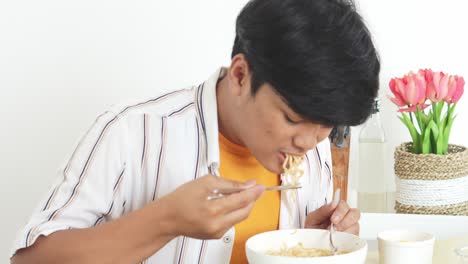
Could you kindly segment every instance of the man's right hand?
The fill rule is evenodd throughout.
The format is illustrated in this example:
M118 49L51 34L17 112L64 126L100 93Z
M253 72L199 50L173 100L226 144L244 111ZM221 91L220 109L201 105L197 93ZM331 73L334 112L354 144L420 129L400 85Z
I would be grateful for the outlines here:
M139 263L152 255L174 238L181 235L201 239L216 239L221 237L226 231L237 223L247 218L256 200L260 197L264 190L263 186L252 183L244 183L229 181L212 175L208 175L182 185L173 192L138 210L132 212L118 219L93 227L58 231L48 236L40 236L33 246L19 250L12 259L12 263L18 264L35 263ZM207 197L213 195L213 189L240 188L245 190L217 199L207 201Z
M246 219L250 213L256 200L260 198L264 191L264 187L251 181L245 183L232 181L211 175L208 175L187 183L179 187L175 191L160 199L169 209L170 221L173 221L172 228L174 236L181 235L201 239L218 239L222 237L226 231L236 224ZM243 190L218 199L208 200L207 197L214 195L213 190L218 189L231 189L238 188Z

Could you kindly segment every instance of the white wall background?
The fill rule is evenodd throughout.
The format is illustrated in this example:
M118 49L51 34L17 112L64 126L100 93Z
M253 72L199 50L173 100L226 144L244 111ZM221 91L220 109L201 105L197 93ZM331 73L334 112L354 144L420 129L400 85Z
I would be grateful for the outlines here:
M15 233L24 223L39 199L45 194L55 176L56 168L69 157L75 143L93 121L95 117L113 103L150 96L162 89L174 89L201 82L219 66L228 64L233 38L235 16L247 0L159 1L92 0L74 1L45 0L41 1L25 0L7 1L0 1L0 202L1 221L0 230L0 262L5 263ZM387 84L390 78L425 66L468 77L468 60L466 32L468 3L463 0L426 1L420 0L408 1L398 0L390 1L360 0L358 3L374 35L382 60L382 95L389 94ZM410 137L393 112L397 110L383 99L383 118L391 148ZM452 142L468 146L468 141L463 131L468 121L467 98L462 98L458 109L459 117L453 128ZM353 131L356 140L359 128Z
M374 38L381 57L381 87L380 94L382 105L381 117L388 141L386 157L388 161L386 165L386 177L394 178L393 167L394 163L393 154L394 148L403 142L411 140L406 128L397 117L397 108L386 97L391 93L388 87L389 80L394 77L401 77L411 70L416 71L421 68L431 68L436 71L442 71L463 76L468 81L468 39L466 33L468 2L463 0L450 0L446 1L428 0L395 0L391 1L373 0L356 0L363 16L366 20ZM466 135L468 125L468 95L464 95L457 105L458 116L452 128L450 143L468 146L468 139ZM358 137L361 127L352 128L350 166L350 187L356 184L358 156Z

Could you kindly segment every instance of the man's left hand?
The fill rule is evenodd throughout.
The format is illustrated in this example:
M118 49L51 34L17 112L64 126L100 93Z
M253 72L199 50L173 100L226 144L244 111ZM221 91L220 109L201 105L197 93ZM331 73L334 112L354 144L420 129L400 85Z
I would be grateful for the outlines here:
M332 202L332 203L324 205L318 209L308 214L305 223L305 228L328 229L332 221L337 231L345 232L357 235L359 235L359 228L360 211L355 208L350 208L346 201L341 201L338 203Z

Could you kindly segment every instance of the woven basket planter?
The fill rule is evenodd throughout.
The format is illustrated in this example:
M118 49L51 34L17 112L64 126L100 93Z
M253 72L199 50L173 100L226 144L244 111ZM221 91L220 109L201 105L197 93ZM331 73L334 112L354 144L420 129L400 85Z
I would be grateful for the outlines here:
M395 168L397 192L396 197L395 209L397 213L418 214L468 215L468 151L465 147L454 145L449 145L448 155L422 154L414 154L410 152L412 145L411 143L405 143L396 148L395 153Z

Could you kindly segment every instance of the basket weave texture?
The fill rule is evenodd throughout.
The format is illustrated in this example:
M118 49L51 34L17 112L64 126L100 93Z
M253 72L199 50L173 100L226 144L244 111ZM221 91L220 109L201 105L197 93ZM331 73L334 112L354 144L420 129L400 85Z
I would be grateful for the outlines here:
M448 155L424 154L415 154L411 153L412 143L404 143L396 148L394 155L395 161L395 173L398 178L404 180L437 181L458 179L464 177L468 177L468 149L462 146L454 145L449 145L448 151ZM433 214L456 215L468 215L468 200L460 203L431 206L422 206L410 204L402 204L397 195L397 199L395 203L395 209L397 213L418 214ZM434 193L434 197L440 200L441 194ZM463 190L464 192L468 192L468 190Z

